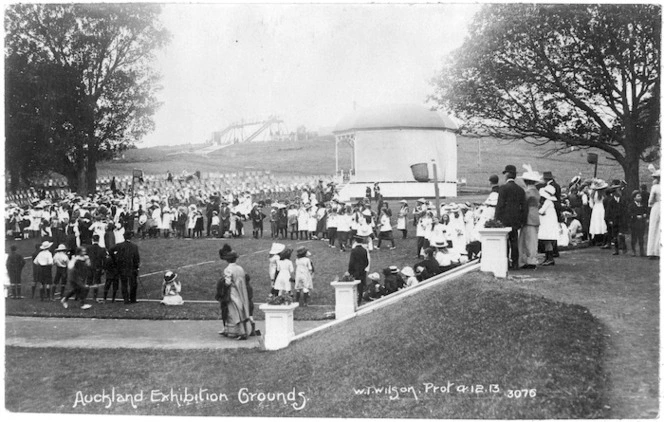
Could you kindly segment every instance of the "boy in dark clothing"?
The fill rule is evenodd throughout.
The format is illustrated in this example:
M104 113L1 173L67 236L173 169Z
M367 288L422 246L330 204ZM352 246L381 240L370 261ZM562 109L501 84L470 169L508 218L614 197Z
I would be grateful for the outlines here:
M605 219L608 230L608 234L615 246L615 251L612 255L618 255L620 249L623 249L623 253L627 253L626 243L624 239L624 234L627 228L627 219L628 215L627 210L627 203L622 197L622 188L614 186L607 192L609 195L605 203Z

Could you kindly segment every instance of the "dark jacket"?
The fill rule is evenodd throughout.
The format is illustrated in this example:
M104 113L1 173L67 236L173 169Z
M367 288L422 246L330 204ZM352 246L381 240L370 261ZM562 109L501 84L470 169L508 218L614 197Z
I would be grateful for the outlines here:
M90 265L92 270L103 269L105 265L105 261L107 256L107 250L98 244L94 243L91 246L87 247L87 253L90 259Z
M628 206L628 212L630 224L631 226L644 227L649 216L649 211L647 205L643 200L639 206L633 199Z
M441 270L439 264L436 260L432 258L433 259L425 259L415 264L414 268L420 267L424 268L420 275L421 277L420 282L441 273Z
M506 226L519 228L526 223L527 209L526 198L524 189L519 186L512 179L499 188L499 194L496 207L495 218L500 221Z
M627 227L628 218L627 205L627 201L625 198L621 198L619 203L612 195L606 199L605 204L605 220L607 223L607 225L624 229L628 228Z
M139 270L140 263L140 257L138 247L134 244L127 240L117 244L111 249L110 254L112 260L119 274L128 275Z
M361 245L358 245L351 250L348 268L348 272L355 277L356 280L364 280L366 276L366 267L369 265L368 254L367 250Z
M6 265L8 272L11 284L21 284L21 273L23 268L25 264L23 257L19 254L15 252L11 252L7 258Z

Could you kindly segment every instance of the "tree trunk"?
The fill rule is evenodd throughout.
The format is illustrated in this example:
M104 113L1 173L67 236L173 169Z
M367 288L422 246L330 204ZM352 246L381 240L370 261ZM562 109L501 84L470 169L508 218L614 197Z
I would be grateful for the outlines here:
M639 177L639 168L640 158L635 146L635 142L628 142L626 144L624 161L621 164L623 168L626 182L627 182L627 187L624 193L626 195L630 195L634 190L638 190L640 182Z
M95 193L97 188L97 176L96 161L88 155L87 178L87 188L89 193Z
M77 181L77 188L76 190L79 195L84 196L88 195L87 176L87 172L85 166L82 166L78 168L76 177Z

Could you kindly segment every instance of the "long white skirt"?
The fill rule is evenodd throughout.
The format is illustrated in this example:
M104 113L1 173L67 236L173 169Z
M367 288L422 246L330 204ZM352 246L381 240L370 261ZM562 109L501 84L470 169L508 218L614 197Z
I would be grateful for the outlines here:
M161 302L162 304L167 305L183 305L184 302L182 298L179 294L175 294L177 295L170 295L164 296L163 300Z
M604 206L602 202L598 202L594 204L592 209L589 232L592 236L597 235L601 235L607 233L607 228L606 223L604 219L605 215L605 211Z
M660 201L654 203L651 209L650 216L648 233L647 252L647 256L660 256Z

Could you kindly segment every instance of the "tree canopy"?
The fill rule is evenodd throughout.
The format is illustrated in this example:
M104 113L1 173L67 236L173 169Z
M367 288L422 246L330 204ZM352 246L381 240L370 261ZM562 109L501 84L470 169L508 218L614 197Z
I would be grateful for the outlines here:
M476 135L525 140L561 152L570 145L582 149L595 148L607 152L623 167L628 185L634 189L639 185L639 160L650 161L659 158L660 67L661 6L653 4L627 5L613 4L597 5L494 4L484 6L475 17L463 46L453 53L450 61L433 81L434 93L429 99L464 121L463 130Z
M10 173L14 189L19 178L27 180L37 174L54 171L67 177L70 187L82 193L96 190L97 161L111 158L114 154L132 146L154 127L153 116L160 104L157 98L159 74L151 67L155 51L168 43L169 35L159 22L160 6L151 4L19 4L7 7L5 17L6 137L7 143L6 166Z

